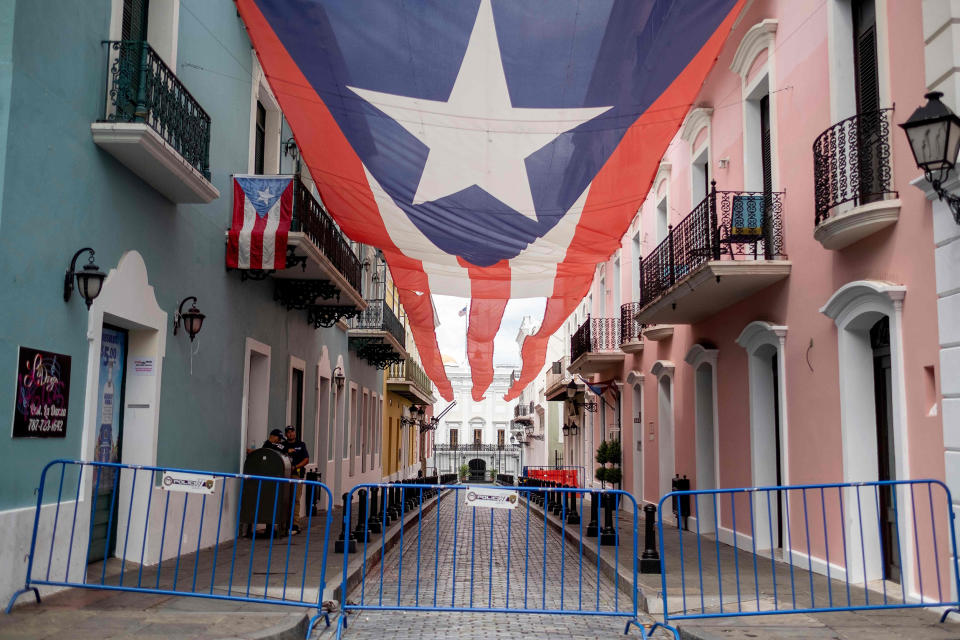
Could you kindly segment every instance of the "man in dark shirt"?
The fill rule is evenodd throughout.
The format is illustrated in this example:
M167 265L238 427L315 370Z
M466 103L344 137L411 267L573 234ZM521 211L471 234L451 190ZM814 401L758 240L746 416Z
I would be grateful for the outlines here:
M305 471L304 467L309 463L309 454L305 443L297 438L296 429L292 425L288 425L285 430L285 440L282 444L286 449L286 453L291 459L291 478L303 478ZM297 484L294 506L295 512L294 526L292 532L297 535L300 531L303 516L301 504L301 498L303 490L303 484Z

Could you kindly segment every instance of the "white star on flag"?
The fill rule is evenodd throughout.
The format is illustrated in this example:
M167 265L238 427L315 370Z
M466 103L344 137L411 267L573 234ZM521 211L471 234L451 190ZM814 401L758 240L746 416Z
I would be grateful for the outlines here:
M265 189L257 190L258 198L261 202L268 202L274 195L273 193Z
M350 87L354 92L390 117L430 149L413 201L414 205L439 199L475 185L530 219L537 219L525 163L527 157L562 134L602 114L612 107L576 108L514 108L511 103L489 0L482 0L460 69L449 97L445 102L415 98Z

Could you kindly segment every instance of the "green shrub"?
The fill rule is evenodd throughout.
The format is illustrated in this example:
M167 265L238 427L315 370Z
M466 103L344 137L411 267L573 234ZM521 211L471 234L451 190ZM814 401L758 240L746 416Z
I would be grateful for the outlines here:
M618 467L612 467L604 470L604 480L612 485L619 485L622 479L622 470Z
M610 470L604 467L600 467L595 470L595 478L602 483L604 483L606 479L607 475Z

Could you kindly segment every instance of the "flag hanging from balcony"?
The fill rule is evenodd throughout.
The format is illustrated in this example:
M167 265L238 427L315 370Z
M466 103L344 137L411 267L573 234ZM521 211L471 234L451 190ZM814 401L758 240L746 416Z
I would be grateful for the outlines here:
M427 372L443 392L448 386L436 347L432 310L422 303L429 293L471 296L468 348L476 398L492 377L492 343L508 298L545 296L547 304L539 332L525 339L523 373L507 396L514 397L541 370L548 337L557 330L589 288L595 265L611 255L646 195L660 159L714 63L744 0L309 0L236 0L261 64L328 209L350 238L382 248L402 297Z
M229 268L266 270L281 270L286 268L286 257L287 239L291 224L293 199L293 178L289 176L254 176L234 176L234 195L232 223L228 233L226 263Z

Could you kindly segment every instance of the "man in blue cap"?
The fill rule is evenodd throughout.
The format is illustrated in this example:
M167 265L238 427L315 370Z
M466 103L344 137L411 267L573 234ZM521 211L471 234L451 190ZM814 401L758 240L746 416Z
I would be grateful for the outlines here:
M288 425L285 430L285 440L283 444L286 449L286 453L291 459L291 478L303 478L305 474L305 467L309 462L309 454L305 443L297 437L297 432L294 426ZM303 484L297 484L294 506L295 513L294 524L292 531L295 535L300 532L303 516L301 505L301 498L303 490Z

